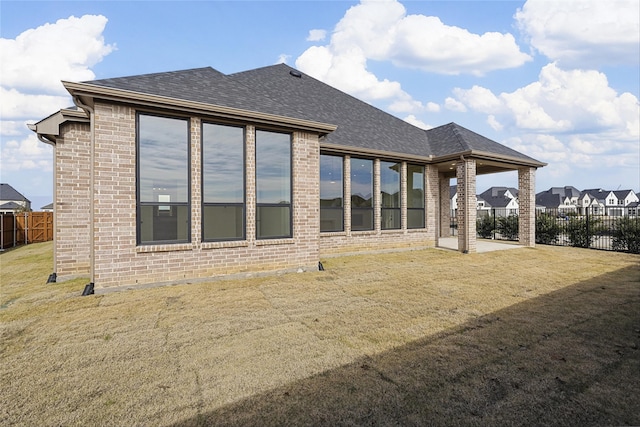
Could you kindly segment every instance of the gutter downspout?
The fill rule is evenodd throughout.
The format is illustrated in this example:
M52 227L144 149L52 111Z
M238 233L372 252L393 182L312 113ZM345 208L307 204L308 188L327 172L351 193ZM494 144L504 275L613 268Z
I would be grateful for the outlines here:
M53 272L49 276L46 283L56 283L57 279L57 240L56 236L57 224L57 178L56 167L57 163L56 154L56 142L47 139L37 132L37 127L34 125L28 125L29 129L35 132L38 140L48 145L52 146L53 150L52 156L53 158L53 230L54 245L53 256Z
M94 178L95 144L95 128L94 109L81 101L79 96L73 96L74 103L85 111L89 117L90 121L90 182L89 186L90 190L90 212L89 216L90 222L89 232L90 236L90 283L86 285L81 296L94 295L95 265L95 248L94 205L95 193Z

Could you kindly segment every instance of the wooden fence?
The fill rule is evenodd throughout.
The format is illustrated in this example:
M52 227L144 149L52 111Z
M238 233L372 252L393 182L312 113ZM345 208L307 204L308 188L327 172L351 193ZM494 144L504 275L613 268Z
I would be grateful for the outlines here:
M7 249L18 245L48 241L53 240L53 212L24 212L26 213L6 214L0 214L0 249Z

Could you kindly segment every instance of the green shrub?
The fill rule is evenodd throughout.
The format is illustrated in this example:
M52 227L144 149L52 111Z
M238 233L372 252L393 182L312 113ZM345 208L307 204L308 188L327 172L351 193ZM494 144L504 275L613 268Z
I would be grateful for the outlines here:
M498 218L497 231L501 234L502 238L509 240L517 240L519 232L519 219L517 215L512 214L506 217L502 217Z
M494 230L494 217L489 215L481 215L476 222L476 228L478 236L482 238L488 238L492 237L492 234Z
M619 251L627 251L636 254L640 254L640 219L638 218L623 217L615 221L612 232L612 249Z
M556 244L561 231L561 227L558 222L558 219L554 215L547 213L542 213L536 216L536 243L545 244Z
M571 246L585 248L589 248L593 242L593 237L602 231L602 224L601 220L588 217L584 217L570 216L568 222L566 229L567 236L571 245Z

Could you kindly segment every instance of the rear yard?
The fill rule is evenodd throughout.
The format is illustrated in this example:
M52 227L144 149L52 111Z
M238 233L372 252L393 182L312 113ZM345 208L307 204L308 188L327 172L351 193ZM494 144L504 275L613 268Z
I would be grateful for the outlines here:
M468 255L437 249L384 254L323 259L326 271L188 284L79 297L87 279L44 285L51 268L52 242L26 246L1 254L0 335L0 425L143 425L166 426L232 425L510 425L639 425L640 413L640 259L638 255L549 246Z

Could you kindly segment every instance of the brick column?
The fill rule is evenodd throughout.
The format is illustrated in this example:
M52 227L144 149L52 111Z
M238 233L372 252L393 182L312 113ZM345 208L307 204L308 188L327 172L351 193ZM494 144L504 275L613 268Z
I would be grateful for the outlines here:
M476 252L476 218L477 214L476 207L476 163L474 159L468 159L457 162L457 209L458 231L458 250L464 253L472 253Z
M524 246L535 247L535 168L530 167L528 168L522 168L518 169L519 201L519 243Z
M425 168L424 180L425 198L425 226L428 231L430 236L437 245L437 240L440 235L439 230L440 206L439 197L439 176L437 166L433 165L426 165Z
M256 132L255 127L251 125L247 125L245 130L246 134L246 162L245 160L246 168L245 172L246 188L246 240L254 244L256 239L256 196L255 159L256 161L255 152L255 136Z
M201 193L201 120L197 117L191 117L191 136L190 141L191 145L190 149L191 163L191 241L196 248L201 244L202 236L201 202L202 198Z
M381 186L380 181L380 159L375 159L373 163L373 217L374 225L373 229L379 234L381 230L381 194L380 190Z
M343 174L344 180L344 196L343 200L344 212L344 229L346 234L350 237L351 231L351 166L351 157L347 155L344 158L344 170Z
M450 179L446 178L444 174L440 173L438 174L439 190L439 237L451 237L451 229L450 227L451 217L450 183Z
M402 162L400 170L400 198L401 220L401 229L406 231L407 227L407 200L408 196L407 191L407 162Z

